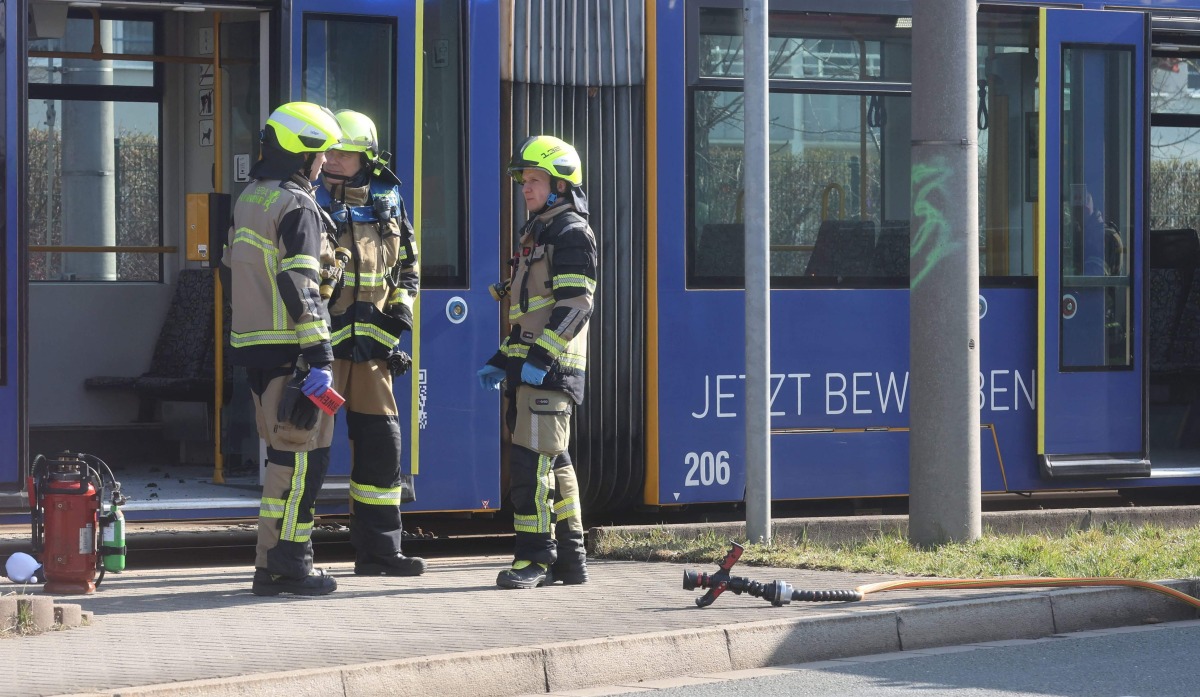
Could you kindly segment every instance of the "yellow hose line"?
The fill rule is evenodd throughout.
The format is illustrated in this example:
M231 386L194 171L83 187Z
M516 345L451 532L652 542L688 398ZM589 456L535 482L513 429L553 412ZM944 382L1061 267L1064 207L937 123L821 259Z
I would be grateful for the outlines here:
M889 581L863 585L853 589L865 595L870 593L906 589L934 588L957 589L983 589L1005 587L1060 587L1083 586L1120 586L1140 588L1164 594L1200 609L1200 600L1181 592L1157 583L1133 579L1094 577L1081 577L1079 578L1027 578L982 580L974 579L938 579Z

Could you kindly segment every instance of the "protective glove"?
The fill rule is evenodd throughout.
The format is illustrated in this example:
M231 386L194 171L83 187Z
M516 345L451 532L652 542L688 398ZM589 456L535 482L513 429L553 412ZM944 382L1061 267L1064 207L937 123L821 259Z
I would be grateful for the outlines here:
M310 430L316 426L319 409L315 403L302 393L302 387L307 377L298 374L293 377L285 384L278 407L277 418L278 422L289 423L300 430Z
M302 392L306 395L317 396L321 396L332 384L333 378L331 368L327 366L315 367L310 369L301 387Z
M523 364L521 376L522 382L532 385L541 385L546 377L548 370L539 368L527 362Z
M477 373L481 387L486 391L494 391L499 389L501 381L505 378L506 374L503 369L487 364L480 369Z
M386 360L386 365L393 377L398 377L406 373L412 365L412 359L408 354L398 348L394 348Z

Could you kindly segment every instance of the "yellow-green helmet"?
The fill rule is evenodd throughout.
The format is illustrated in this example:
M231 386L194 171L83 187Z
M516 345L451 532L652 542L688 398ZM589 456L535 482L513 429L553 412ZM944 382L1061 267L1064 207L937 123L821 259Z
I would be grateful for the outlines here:
M273 133L276 141L281 149L294 153L322 152L339 142L342 137L342 131L333 113L326 108L309 102L290 102L278 107L267 120L266 125Z
M363 152L370 163L376 159L379 148L379 141L376 126L370 118L361 113L350 110L338 110L335 115L338 123L342 130L343 137L341 142L330 148L350 152Z
M523 183L522 170L529 168L540 169L552 177L566 181L573 187L581 186L583 182L581 162L578 153L571 145L556 137L545 135L531 136L519 146L510 161L508 168L511 177L518 183Z

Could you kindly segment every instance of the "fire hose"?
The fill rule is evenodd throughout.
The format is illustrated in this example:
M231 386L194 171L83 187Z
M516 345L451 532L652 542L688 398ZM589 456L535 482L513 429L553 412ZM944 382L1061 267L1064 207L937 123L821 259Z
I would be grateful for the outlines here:
M706 589L705 595L695 599L696 606L703 607L710 605L726 590L739 595L743 593L766 600L776 607L795 602L848 602L861 601L868 594L901 589L982 589L1008 587L1062 587L1117 586L1140 588L1160 593L1200 609L1200 600L1161 584L1134 579L1098 577L1058 578L945 579L895 580L860 585L852 589L818 590L801 590L782 580L763 583L746 578L730 575L730 571L743 554L745 548L734 541L715 574L684 570L683 588L687 590Z

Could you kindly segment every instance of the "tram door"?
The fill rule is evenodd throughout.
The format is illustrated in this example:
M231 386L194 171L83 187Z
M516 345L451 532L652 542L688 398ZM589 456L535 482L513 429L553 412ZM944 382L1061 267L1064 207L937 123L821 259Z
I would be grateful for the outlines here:
M1054 478L1150 476L1145 431L1144 247L1145 213L1146 13L1042 9L1040 79L1040 213L1038 451L1044 475Z
M392 152L391 166L403 183L401 191L417 234L422 286L415 309L418 332L404 335L401 346L415 359L410 373L394 380L403 440L403 472L413 474L417 499L404 511L476 511L499 509L499 428L497 399L480 391L475 372L497 347L499 317L485 282L471 283L471 271L494 272L498 250L491 234L473 245L467 231L479 212L493 207L492 226L498 218L498 163L488 171L486 190L468 179L467 161L491 163L498 144L498 97L477 101L472 97L470 117L458 106L467 102L462 66L481 61L494 67L498 48L462 45L462 3L421 0L343 0L334 6L324 0L295 0L290 18L290 98L365 113L377 124L382 149ZM344 418L338 417L329 478L348 478L352 464ZM464 135L470 130L467 118L491 123L495 134L476 143ZM482 52L478 61L467 61L466 50Z

